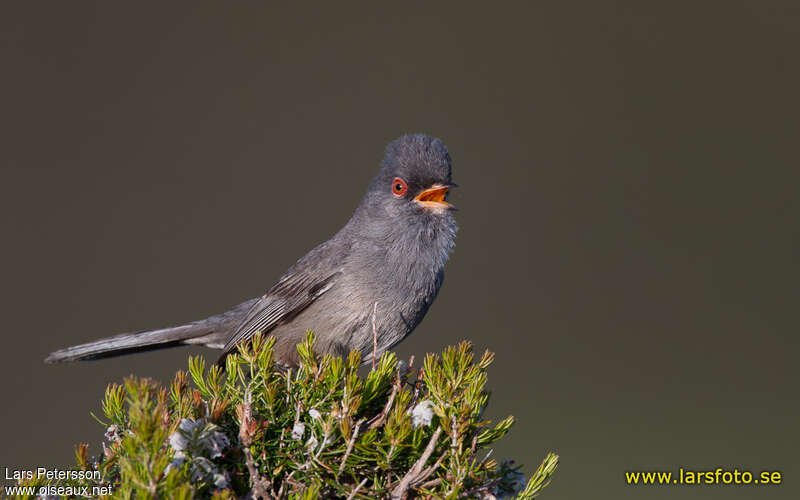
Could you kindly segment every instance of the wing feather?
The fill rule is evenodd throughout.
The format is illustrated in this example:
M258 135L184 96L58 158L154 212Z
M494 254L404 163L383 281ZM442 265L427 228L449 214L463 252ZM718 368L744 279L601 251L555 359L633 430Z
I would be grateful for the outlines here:
M281 324L290 321L318 298L334 286L336 279L342 273L330 259L319 259L324 249L318 247L295 265L260 299L256 302L228 340L223 350L223 357L234 350L239 343L247 341L258 331L266 333Z

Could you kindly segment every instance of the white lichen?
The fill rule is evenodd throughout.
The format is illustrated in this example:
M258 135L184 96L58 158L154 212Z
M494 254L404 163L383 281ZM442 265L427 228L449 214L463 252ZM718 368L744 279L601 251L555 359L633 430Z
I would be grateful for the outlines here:
M217 458L222 456L223 452L230 444L229 440L225 434L221 432L217 426L202 419L195 421L191 419L182 419L177 430L169 436L168 441L174 453L172 462L168 465L165 472L178 468L189 462L193 481L208 481L212 483L218 488L223 489L228 487L229 481L226 475L218 470L216 466L209 458Z
M108 427L104 435L105 439L111 443L118 442L122 439L119 434L119 427L115 424Z
M421 426L430 426L434 414L433 409L433 403L429 400L423 400L414 407L411 413L412 419L412 424L414 428Z
M292 440L300 440L304 436L305 428L305 424L301 422L297 422L293 427L291 434Z

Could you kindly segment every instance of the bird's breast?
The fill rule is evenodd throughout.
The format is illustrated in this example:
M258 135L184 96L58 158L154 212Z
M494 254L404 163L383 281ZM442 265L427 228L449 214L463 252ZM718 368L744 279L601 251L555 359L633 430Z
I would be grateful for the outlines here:
M365 360L371 359L373 348L373 324L378 343L378 355L400 341L413 331L423 318L438 293L444 278L444 268L453 246L455 226L444 232L418 234L360 242L348 262L349 271L344 273L341 293L344 298L341 302L348 311L348 317L359 318L352 323L353 327L346 335L361 352Z

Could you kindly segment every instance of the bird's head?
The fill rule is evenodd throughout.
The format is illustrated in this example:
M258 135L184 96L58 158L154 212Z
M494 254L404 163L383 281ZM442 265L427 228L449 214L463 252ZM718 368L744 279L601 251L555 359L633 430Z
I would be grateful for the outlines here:
M451 159L447 149L441 140L424 134L409 134L396 139L387 146L380 170L371 183L364 203L373 209L377 209L394 217L421 217L425 219L440 218L452 219L451 211L456 208L447 199L449 190L456 185L452 183Z

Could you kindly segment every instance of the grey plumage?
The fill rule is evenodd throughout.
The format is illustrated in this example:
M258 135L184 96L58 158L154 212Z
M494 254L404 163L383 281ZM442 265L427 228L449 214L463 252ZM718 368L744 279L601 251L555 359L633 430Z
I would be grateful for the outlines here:
M244 302L224 313L177 327L124 334L54 352L45 361L52 362L94 359L185 344L200 344L223 349L222 359L259 330L276 337L276 358L288 366L296 363L296 346L308 330L315 331L320 351L343 355L354 349L360 351L364 362L371 360L373 353L373 310L377 334L379 355L409 335L423 318L442 285L445 265L452 250L457 228L450 204L445 201L447 190L451 185L451 159L443 142L424 134L402 136L388 145L379 171L347 224L331 238L313 249L293 265L264 296Z

